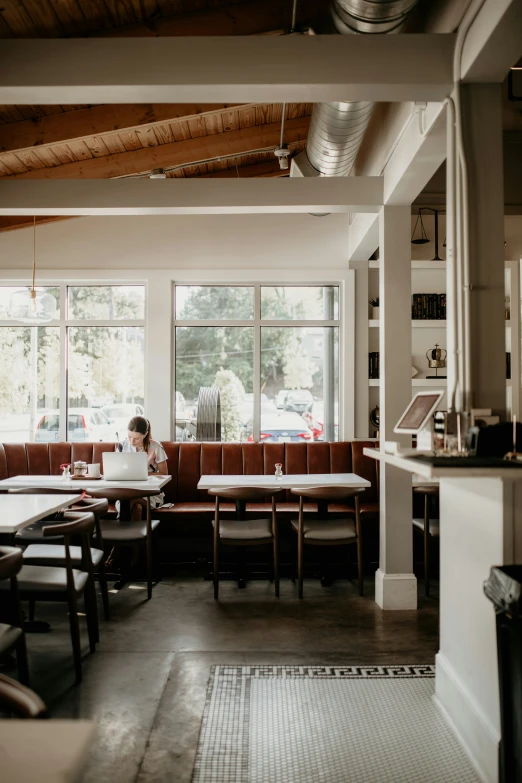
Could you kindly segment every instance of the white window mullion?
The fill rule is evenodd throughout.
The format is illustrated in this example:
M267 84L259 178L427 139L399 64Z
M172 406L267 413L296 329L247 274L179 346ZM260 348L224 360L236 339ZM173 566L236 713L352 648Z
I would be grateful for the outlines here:
M67 439L68 401L68 339L66 323L67 287L63 282L60 286L60 388L59 411L59 440L64 443Z
M254 402L253 431L253 438L256 443L260 440L261 420L261 288L260 284L255 284L254 289L254 360L253 364L254 380L253 386Z

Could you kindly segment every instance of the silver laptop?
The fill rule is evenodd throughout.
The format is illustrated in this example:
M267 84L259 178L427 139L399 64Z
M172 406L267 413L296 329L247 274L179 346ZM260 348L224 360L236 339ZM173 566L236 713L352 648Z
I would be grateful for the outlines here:
M106 481L138 481L147 480L148 476L148 461L146 452L108 452L102 454L103 464L103 476Z

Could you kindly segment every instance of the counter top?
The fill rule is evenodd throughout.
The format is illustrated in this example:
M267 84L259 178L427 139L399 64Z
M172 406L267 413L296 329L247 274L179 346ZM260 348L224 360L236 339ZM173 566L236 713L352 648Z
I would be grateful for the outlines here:
M522 469L495 467L466 467L462 468L442 467L435 467L417 460L383 452L373 448L364 448L362 453L366 456L415 474L419 477L430 480L437 480L445 478L470 478L474 477L485 478L501 478L505 480L522 481Z

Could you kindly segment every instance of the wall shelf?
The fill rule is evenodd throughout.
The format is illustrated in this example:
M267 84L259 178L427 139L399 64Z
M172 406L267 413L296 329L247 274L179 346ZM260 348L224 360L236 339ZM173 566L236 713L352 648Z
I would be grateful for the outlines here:
M441 270L446 271L446 261L436 262L438 261L422 260L411 260L412 269L418 269ZM379 269L380 260L374 260L368 262L369 269Z
M411 321L412 328L446 328L446 319L426 320L416 319ZM377 319L369 319L369 328L378 328L381 322Z

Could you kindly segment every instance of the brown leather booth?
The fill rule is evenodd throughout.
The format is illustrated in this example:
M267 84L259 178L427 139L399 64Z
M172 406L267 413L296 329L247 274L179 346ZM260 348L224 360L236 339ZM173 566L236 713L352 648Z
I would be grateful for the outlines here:
M312 474L353 472L369 480L371 485L361 497L361 518L378 514L378 462L363 456L363 448L376 446L371 440L333 443L191 443L162 442L168 458L168 472L173 478L164 488L165 502L174 504L172 508L156 510L153 514L165 521L160 529L162 538L173 535L187 552L201 549L201 555L208 553L211 540L211 530L208 524L214 509L214 504L206 491L198 491L197 485L201 475L273 475L275 463L282 462L284 474L308 473ZM102 462L102 453L115 450L115 443L62 443L45 444L0 444L0 479L24 474L37 475L60 474L60 464L82 460L88 463ZM288 491L283 502L278 504L282 520L299 507ZM247 511L256 512L270 508L268 503L248 507ZM349 509L346 505L330 505L330 512L342 512ZM223 510L234 511L233 505L228 509L223 503Z

